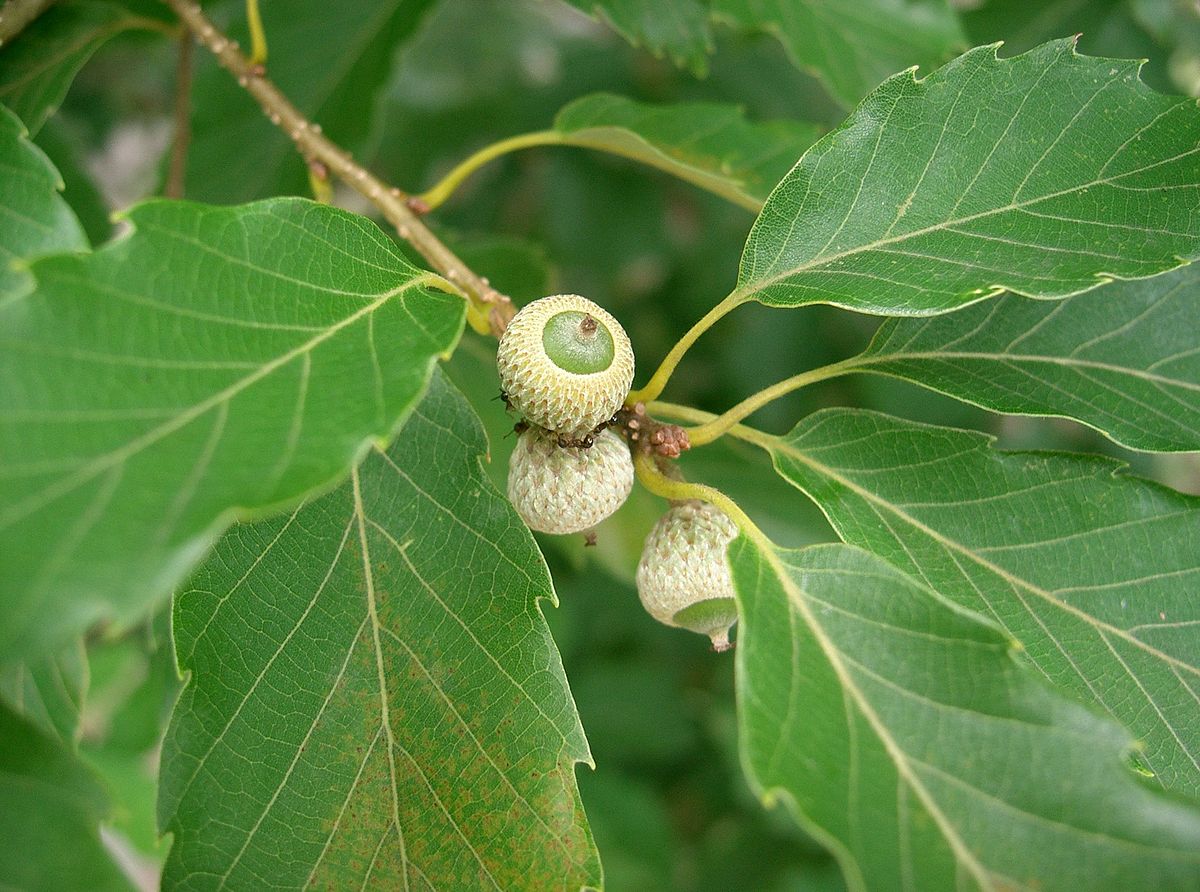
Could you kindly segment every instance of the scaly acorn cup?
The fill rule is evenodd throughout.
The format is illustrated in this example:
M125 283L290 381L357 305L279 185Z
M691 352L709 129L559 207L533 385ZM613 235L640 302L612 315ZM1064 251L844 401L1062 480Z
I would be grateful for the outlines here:
M530 529L553 534L568 534L588 530L615 512L624 502L633 488L634 470L628 446L622 438L612 430L602 431L590 448L559 447L555 436L535 428L529 428L520 435L510 460L507 488L508 498Z
M497 363L501 385L510 405L531 424L567 437L584 438L616 413L629 393L634 373L634 358L631 344L622 326L607 312L590 300L577 295L554 295L531 302L514 316L498 344Z
M710 636L717 652L730 649L729 631L738 618L731 573L726 552L727 546L737 535L736 525L719 509L706 501L690 500L676 503L661 517L647 538L636 575L639 597L647 612L662 623Z

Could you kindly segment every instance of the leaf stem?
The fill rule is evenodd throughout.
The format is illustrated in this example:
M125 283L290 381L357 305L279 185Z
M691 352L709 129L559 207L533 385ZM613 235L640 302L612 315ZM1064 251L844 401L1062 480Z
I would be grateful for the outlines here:
M770 545L767 537L736 503L733 499L711 486L670 478L659 469L655 456L644 450L637 450L634 461L637 478L646 489L653 493L671 501L702 500L713 504L729 517L743 533L761 545Z
M500 336L515 312L511 299L493 288L487 280L473 271L427 228L410 207L404 193L380 180L354 161L350 154L322 135L320 126L307 120L272 82L240 50L237 44L222 33L206 18L198 5L190 0L163 0L174 10L186 27L217 57L219 61L258 102L270 120L292 139L307 160L316 160L375 205L403 239L408 242L443 276L463 291L476 311L487 316L492 334Z
M778 398L809 385L854 371L856 366L856 357L800 373L770 386L754 394L720 415L695 427L687 429L689 441L693 447L713 442L751 414Z
M333 204L333 190L328 175L327 169L319 162L309 162L307 166L309 187L315 201L324 204Z
M518 135L488 145L468 157L457 165L433 187L416 197L427 205L430 210L435 209L443 204L457 189L463 182L477 170L496 158L521 149L540 146L563 144L563 137L558 131L547 130Z
M747 300L735 293L728 296L715 306L690 329L671 349L649 381L641 388L630 393L626 400L626 404L631 406L639 402L649 402L655 400L661 394L674 371L685 354L700 336L724 316Z
M566 133L556 130L544 130L514 136L486 146L459 163L435 185L417 197L432 210L446 202L462 183L477 170L494 159L521 149L544 146L561 145L597 151L625 158L658 169L721 197L756 214L762 209L762 202L735 189L726 189L714 184L711 179L670 163L671 159L665 156L647 155L578 131Z
M262 65L266 63L268 55L267 44L259 8L258 0L246 0L247 22L250 33L252 46L250 58L251 64Z

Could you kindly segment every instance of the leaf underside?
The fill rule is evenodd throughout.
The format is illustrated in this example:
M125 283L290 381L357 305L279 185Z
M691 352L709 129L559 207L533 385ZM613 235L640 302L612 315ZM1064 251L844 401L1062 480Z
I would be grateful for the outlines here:
M465 315L461 298L423 288L425 274L406 263L385 233L361 217L301 200L279 199L239 208L212 208L176 202L151 202L129 212L135 232L91 255L50 257L34 264L37 290L0 308L0 554L0 663L53 648L104 614L126 620L168 593L233 517L280 509L340 477L369 441L388 438L420 396L434 361L456 343Z
M557 653L537 602L554 597L550 579L530 534L479 467L487 442L469 405L440 374L390 450L369 454L351 482L284 517L232 529L176 601L174 628L181 667L191 672L164 745L159 824L175 834L164 880L172 888L350 887L456 889L574 889L600 883L598 862L575 784L574 764L591 759Z
M1007 639L973 616L950 605L875 555L842 545L762 552L742 538L730 548L743 616L738 651L738 692L742 746L751 780L769 801L784 799L806 826L838 855L850 889L1120 890L1193 888L1200 879L1200 816L1140 785L1119 758L1127 741L1118 727L1063 699L1016 663Z
M562 109L555 118L555 129L571 144L615 153L658 167L751 210L759 211L768 194L818 136L816 126L786 119L759 123L749 122L739 107L713 103L646 104L611 94L594 94L580 98Z
M1197 344L1197 322L1200 318L1200 264L1193 264L1148 280L1114 282L1094 292L1050 303L1009 295L950 314L927 319L886 320L861 359L860 370L887 373L996 411L1021 414L1061 416L1079 420L1131 448L1162 451L1200 450L1200 348Z
M1200 641L1193 631L1200 619L1195 592L1200 580L1200 500L1121 473L1121 464L1107 458L1049 453L1005 453L994 450L983 434L929 426L862 411L828 410L809 416L772 450L779 474L816 500L844 540L879 554L947 598L994 620L1023 645L1026 658L1060 689L1110 714L1132 731L1145 746L1138 756L1162 786L1200 799Z
M565 0L571 5L590 15L604 19L623 37L633 45L643 47L657 57L667 56L677 65L687 67L697 75L703 75L708 70L708 55L712 52L713 44L707 9L701 0Z
M891 78L870 95L843 125L812 147L772 194L751 231L743 254L736 295L787 308L821 301L881 315L929 315L949 311L1008 290L1031 297L1064 297L1117 278L1142 278L1170 270L1200 253L1200 112L1194 99L1160 96L1138 81L1137 63L1076 55L1072 39L1049 43L1012 59L998 59L994 47L977 47L920 81L908 72Z

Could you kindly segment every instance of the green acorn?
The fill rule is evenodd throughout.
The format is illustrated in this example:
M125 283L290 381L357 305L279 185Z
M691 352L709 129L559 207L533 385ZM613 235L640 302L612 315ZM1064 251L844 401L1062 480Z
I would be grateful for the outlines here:
M602 431L590 448L560 447L555 436L536 428L529 428L520 435L510 460L507 488L508 497L522 518L531 529L554 534L568 534L590 529L616 511L624 502L633 488L634 470L629 448L623 439L612 430Z
M502 388L510 405L531 424L569 438L583 438L613 417L629 393L634 373L634 358L630 342L622 326L597 304L578 295L554 295L527 304L509 323L498 345L497 364Z
M711 637L715 651L730 649L729 631L738 618L733 585L726 549L737 534L737 526L721 511L709 502L690 500L676 503L661 517L647 538L637 571L636 580L640 600L651 616L667 625L683 628Z

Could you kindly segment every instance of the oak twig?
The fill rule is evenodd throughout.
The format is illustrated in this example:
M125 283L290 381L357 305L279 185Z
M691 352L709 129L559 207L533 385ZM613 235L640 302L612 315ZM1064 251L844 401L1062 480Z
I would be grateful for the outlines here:
M165 0L189 30L216 56L219 61L258 102L270 120L291 138L307 161L318 161L329 171L369 200L395 228L400 237L409 243L447 280L466 294L475 312L473 317L486 316L491 333L500 336L515 312L511 299L490 286L488 281L473 271L425 226L409 206L407 194L383 182L353 160L350 154L323 135L319 124L311 123L264 74L262 67L253 63L240 50L237 43L224 35L206 18L199 6L190 0Z

